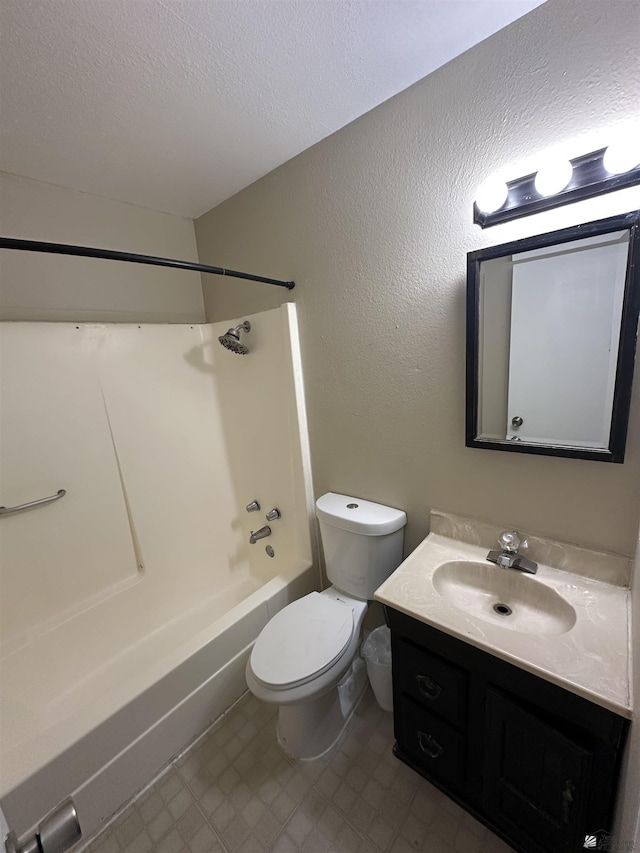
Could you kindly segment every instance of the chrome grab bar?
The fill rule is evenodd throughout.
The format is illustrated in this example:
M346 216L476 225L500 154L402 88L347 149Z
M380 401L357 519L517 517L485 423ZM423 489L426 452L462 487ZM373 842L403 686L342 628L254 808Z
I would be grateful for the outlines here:
M0 506L0 515L5 515L17 512L37 506L52 502L58 500L66 494L66 489L61 489L54 495L53 495L11 507Z

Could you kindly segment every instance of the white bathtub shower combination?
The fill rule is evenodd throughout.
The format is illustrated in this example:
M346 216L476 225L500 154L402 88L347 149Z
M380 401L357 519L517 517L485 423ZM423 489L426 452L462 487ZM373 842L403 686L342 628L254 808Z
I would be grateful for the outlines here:
M251 350L245 357L224 350L216 341L230 323L161 326L1 323L0 505L11 506L66 489L67 494L55 503L0 518L1 619L0 804L17 835L27 833L57 803L72 794L85 838L182 747L245 691L244 668L251 644L272 615L286 603L318 586L319 576L313 565L312 501L295 310L289 305L251 317L252 331L243 338ZM249 545L249 532L267 523L264 514L277 505L282 514L268 539ZM262 510L248 515L243 507L257 498Z

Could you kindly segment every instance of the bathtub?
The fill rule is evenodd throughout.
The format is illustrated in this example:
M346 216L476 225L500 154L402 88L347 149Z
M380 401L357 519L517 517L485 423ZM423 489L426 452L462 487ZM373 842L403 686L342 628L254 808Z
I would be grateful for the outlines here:
M30 672L35 663L41 670L63 659L70 629L11 656L11 664L3 671L2 806L10 826L19 836L31 831L50 809L70 794L76 805L84 840L99 830L105 821L188 743L218 717L246 690L244 670L253 642L268 620L286 604L317 587L318 573L309 566L298 565L254 591L244 584L224 590L118 653L82 678L54 667L66 689L57 692L47 683L47 692L35 681L20 679L20 672ZM82 632L86 626L79 624L72 629Z
M1 330L4 364L22 368L2 373L2 389L11 417L32 398L46 397L49 432L30 436L26 416L17 424L3 420L3 505L11 505L58 482L69 492L55 504L2 518L3 630L0 661L0 806L19 838L31 832L50 810L70 795L75 802L85 842L110 816L246 690L244 671L251 646L269 619L287 603L319 587L319 574L314 565L313 503L294 306L287 306L252 316L251 353L240 358L216 345L229 323L160 327L13 323ZM251 547L248 532L264 524L264 513L276 505L283 511L270 539ZM248 515L243 507L256 498L262 502L262 512ZM265 553L265 544L273 545L275 559ZM82 399L82 410L68 404Z

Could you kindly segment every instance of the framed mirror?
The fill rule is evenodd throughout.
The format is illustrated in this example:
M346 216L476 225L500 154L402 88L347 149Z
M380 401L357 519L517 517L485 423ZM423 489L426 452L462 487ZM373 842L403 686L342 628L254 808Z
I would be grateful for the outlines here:
M640 299L640 210L630 213L469 253L467 257L467 360L466 446L623 463L630 404Z

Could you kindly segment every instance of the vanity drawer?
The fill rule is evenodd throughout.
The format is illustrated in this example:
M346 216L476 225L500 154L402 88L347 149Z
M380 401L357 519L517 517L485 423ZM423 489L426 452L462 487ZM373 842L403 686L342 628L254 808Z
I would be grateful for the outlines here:
M400 750L418 767L424 770L425 774L453 788L462 788L465 776L465 736L443 721L416 705L407 698L403 698L400 709L400 726L396 727L396 733Z
M465 726L465 718L467 676L465 671L437 657L432 655L408 642L402 640L398 643L397 656L397 666L394 659L394 672L399 675L401 691L445 720L455 725Z

